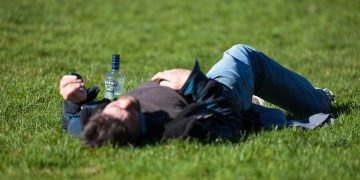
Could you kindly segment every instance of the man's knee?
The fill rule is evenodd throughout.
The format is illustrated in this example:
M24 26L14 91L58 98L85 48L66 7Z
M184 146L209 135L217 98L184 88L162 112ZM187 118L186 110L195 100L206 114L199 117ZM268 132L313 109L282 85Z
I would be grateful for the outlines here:
M234 45L229 49L226 52L226 53L235 58L241 60L249 61L250 60L250 56L251 52L255 51L255 49L247 45L241 44L237 44L235 45Z
M252 47L248 45L242 44L236 44L232 46L229 50L231 49L232 50L245 52L250 51L255 51L255 48Z

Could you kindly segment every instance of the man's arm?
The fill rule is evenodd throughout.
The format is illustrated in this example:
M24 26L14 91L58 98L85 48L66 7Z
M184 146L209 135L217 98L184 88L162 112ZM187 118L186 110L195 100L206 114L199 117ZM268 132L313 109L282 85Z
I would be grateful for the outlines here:
M87 92L82 90L85 89L85 84L82 79L81 76L71 75L66 75L61 78L59 87L60 91L60 94L63 98L64 100L69 101L76 103L79 103L87 99Z
M177 90L186 97L192 101L206 106L208 110L214 111L223 115L230 115L231 111L232 102L229 94L230 90L220 83L214 80L207 78L201 71L198 62L196 61L192 71L181 69L174 69L161 72L158 73L151 79L159 81L161 86L166 86L172 89Z
M82 79L80 75L64 75L60 81L60 93L64 101L62 119L62 126L68 133L79 135L81 127L80 126L80 116L81 106L85 103L91 101L95 99L100 89L94 86L87 90L85 90L85 84Z

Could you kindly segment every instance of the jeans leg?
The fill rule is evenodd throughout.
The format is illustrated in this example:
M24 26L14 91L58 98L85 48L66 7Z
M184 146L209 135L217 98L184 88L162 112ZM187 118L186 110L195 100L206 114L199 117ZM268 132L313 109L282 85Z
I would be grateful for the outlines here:
M235 111L240 115L251 107L252 101L252 97L254 89L254 84L255 80L253 71L248 52L245 48L241 47L234 46L223 54L223 58L212 67L209 71L206 76L209 78L214 79L230 88L232 91L232 96L235 102Z
M285 115L281 110L272 108L269 108L262 106L254 104L253 103L250 109L252 110L252 111L257 113L259 117L259 120L261 124L263 129L269 130L275 128L282 128L286 126L286 120Z
M213 78L224 84L237 92L238 101L243 104L242 108L246 110L250 107L252 93L270 102L294 113L299 113L312 114L322 112L328 112L331 106L328 102L325 95L321 90L315 89L311 83L301 76L287 69L262 53L249 46L243 45L235 45L224 53L224 57L216 64L212 68L207 75L209 78Z
M315 89L311 83L303 77L296 73L282 66L262 53L250 47L249 48L256 78L255 83L255 89L254 94L270 102L294 113L303 113L308 115L323 112L329 112L331 105L327 99L328 98L321 89Z

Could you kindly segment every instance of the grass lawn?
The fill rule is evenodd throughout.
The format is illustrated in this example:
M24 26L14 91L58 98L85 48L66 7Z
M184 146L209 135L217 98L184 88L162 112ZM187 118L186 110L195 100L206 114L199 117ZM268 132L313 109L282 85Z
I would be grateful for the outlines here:
M340 0L298 0L294 1L278 0L238 0L208 1L204 0L166 1L157 0L139 1L91 0L87 1L75 0L60 1L52 0L0 0L0 179L61 178L160 179L297 179L360 179L360 70L360 1ZM192 141L170 141L140 148L129 147L114 149L110 147L91 149L83 147L78 139L67 135L61 128L61 115L62 101L58 91L58 82L62 75L75 71L82 74L88 85L93 84L103 86L104 73L111 69L111 55L116 52L122 55L122 69L126 77L126 91L136 87L158 71L178 67L191 69L194 58L198 58L205 73L222 56L222 52L237 43L247 44L257 48L287 67L301 74L320 87L328 87L336 93L335 111L338 121L334 126L310 131L295 129L286 129L255 134L234 144L225 143L202 144Z

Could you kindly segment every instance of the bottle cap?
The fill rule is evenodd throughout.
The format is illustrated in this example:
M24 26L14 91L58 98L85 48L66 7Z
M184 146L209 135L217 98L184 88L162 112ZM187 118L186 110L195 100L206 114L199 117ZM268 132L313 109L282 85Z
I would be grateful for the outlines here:
M119 70L120 59L120 55L118 54L113 54L112 57L112 70Z

